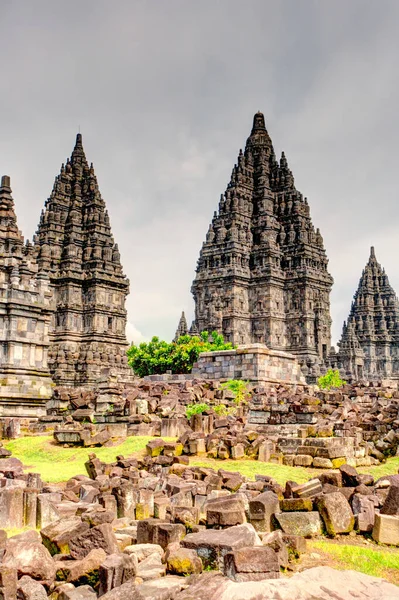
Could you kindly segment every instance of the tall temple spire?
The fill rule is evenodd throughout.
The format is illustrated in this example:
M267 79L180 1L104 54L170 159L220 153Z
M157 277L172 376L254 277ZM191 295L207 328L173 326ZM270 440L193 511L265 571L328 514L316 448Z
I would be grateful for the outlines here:
M0 416L37 418L46 414L46 401L52 396L52 384L47 361L49 341L47 333L53 308L48 276L37 274L37 265L33 259L31 245L24 246L23 236L18 228L9 176L2 176L0 188L0 367L1 390Z
M51 195L47 201L34 241L37 258L40 270L49 274L55 290L57 309L51 335L50 367L57 384L78 385L94 383L100 376L114 373L122 380L131 377L126 357L127 342L125 333L126 323L125 299L129 291L129 283L122 270L119 250L112 235L108 213L100 192L93 166L88 164L83 147L82 135L78 133L71 157L61 167L60 174L56 177Z
M345 377L349 379L357 379L364 378L370 380L383 377L399 377L399 302L384 270L378 262L375 253L374 247L371 247L368 261L364 269L354 296L347 323L339 343L338 361Z
M267 131L263 114L259 112L254 115L251 133L247 140L244 152L240 152L229 183L219 203L219 211L213 219L200 253L195 280L192 287L196 308L193 330L216 330L224 334L225 338L234 343L262 342L272 348L291 351L305 364L312 375L317 375L317 366L324 361L330 349L330 331L331 325L329 297L333 280L327 270L328 262L320 232L315 230L311 221L308 202L295 187L293 176L284 153L278 163L271 139Z

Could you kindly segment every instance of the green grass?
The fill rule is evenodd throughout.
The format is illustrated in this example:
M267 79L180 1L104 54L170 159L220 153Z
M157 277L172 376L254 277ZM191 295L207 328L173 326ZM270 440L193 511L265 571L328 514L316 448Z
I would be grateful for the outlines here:
M376 479L384 476L389 475L397 474L399 470L399 456L397 457L389 458L386 463L375 466L369 467L362 467L358 469L359 472L364 473L368 473L372 475Z
M7 442L4 447L12 451L12 455L22 461L28 471L40 473L43 480L52 483L63 482L78 474L87 474L84 465L88 458L89 453L94 452L101 461L108 462L113 462L118 454L126 456L141 455L144 450L145 446L152 437L142 436L129 437L122 443L112 448L84 448L80 447L66 448L54 443L52 436L33 436L31 437L23 437Z
M141 455L148 441L153 438L145 436L136 436L127 438L123 443L111 448L84 448L78 447L66 448L53 442L52 436L27 436L5 443L6 448L12 451L13 456L20 459L29 471L39 472L43 480L52 483L63 482L77 474L86 474L84 465L90 452L94 452L103 462L113 462L118 454L126 456ZM274 478L283 486L287 480L292 480L298 483L303 483L319 474L321 470L298 467L292 467L244 459L240 460L216 460L203 457L190 457L190 465L208 467L217 470L221 468L227 470L239 472L250 479L254 479L256 474L268 475ZM358 470L364 473L371 473L376 479L385 475L397 474L399 465L399 456L387 460L385 464L372 467L363 467Z
M306 469L302 467L293 467L269 463L261 462L254 460L217 460L205 458L196 458L190 457L190 465L212 468L216 470L221 469L238 472L250 479L255 479L256 474L272 476L279 484L284 485L287 480L295 481L298 483L303 483L307 481L311 478L317 475L320 471L315 469Z
M398 585L399 583L399 549L393 549L376 545L372 547L334 543L330 541L310 541L308 547L310 552L316 552L325 558L332 562L331 566L342 569L349 569L358 571L371 576L380 577L384 578Z

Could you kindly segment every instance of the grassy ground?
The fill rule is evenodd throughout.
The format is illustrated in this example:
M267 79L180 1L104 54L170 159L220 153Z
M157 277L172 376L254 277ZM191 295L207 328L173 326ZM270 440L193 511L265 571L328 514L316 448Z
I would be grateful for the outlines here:
M328 565L334 568L341 569L349 569L361 572L371 576L380 577L384 578L393 583L399 586L399 549L390 548L373 544L369 546L365 544L359 545L341 543L341 541L323 540L308 541L308 549L310 554L305 555L314 563Z
M4 444L19 459L25 464L28 470L40 473L43 480L53 483L65 481L74 475L87 473L84 466L90 452L95 452L100 459L106 462L112 462L119 453L125 456L135 455L139 456L144 452L145 446L151 438L142 436L130 437L117 446L109 448L65 448L54 443L52 436L34 436L20 438ZM303 483L319 474L321 470L299 467L291 467L252 460L215 460L204 457L190 457L190 464L194 466L200 466L213 468L217 470L221 468L232 471L238 471L250 479L254 479L256 474L260 474L272 476L283 486L287 480L292 480L298 483ZM390 459L384 464L373 467L364 467L358 470L365 473L370 473L376 478L386 475L398 473L399 457L395 457Z
M388 459L386 463L380 465L369 467L364 467L357 469L362 473L370 473L376 479L377 479L386 475L391 475L399 473L399 456Z
M21 460L26 467L28 471L39 472L44 481L54 483L66 481L75 475L82 474L87 474L84 464L88 458L88 454L94 452L103 462L113 462L118 454L126 456L141 455L151 437L138 436L127 438L122 444L109 448L97 448L91 449L78 447L74 448L65 448L53 442L52 436L33 436L31 437L23 437L6 443L5 447L12 451L13 456Z

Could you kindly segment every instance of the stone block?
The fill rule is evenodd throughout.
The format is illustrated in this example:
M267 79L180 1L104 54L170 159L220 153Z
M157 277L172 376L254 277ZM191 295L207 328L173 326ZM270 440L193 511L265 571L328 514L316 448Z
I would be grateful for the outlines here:
M73 558L78 559L84 558L93 548L101 548L108 554L118 553L118 547L116 538L111 525L108 523L104 523L88 530L70 540L69 543L70 553Z
M321 493L322 491L322 486L320 480L317 478L312 479L305 483L292 486L292 493L294 497L302 498L313 497Z
M276 513L280 512L279 500L277 494L271 491L268 491L258 495L253 499L249 501L249 514L251 522L257 531L269 532L273 530L274 527L273 520Z
M60 554L69 554L70 550L69 545L70 540L80 535L89 529L89 525L87 522L83 522L80 518L74 518L72 519L63 519L52 523L40 531L42 542L51 555Z
M294 466L310 467L313 463L313 459L312 456L304 454L299 454L295 456L294 457Z
M286 499L280 501L280 509L284 512L313 511L313 502L311 498L290 498Z
M391 545L399 546L399 516L391 515L380 514L376 514L374 527L372 532L372 536L375 541L379 543Z
M167 559L167 569L171 574L183 575L200 574L202 571L202 562L195 550L186 548L178 548L170 552Z
M227 527L242 524L246 522L245 507L242 498L236 495L230 495L225 497L208 500L205 507L207 524L209 527L218 526Z
M318 496L315 500L315 505L322 517L328 534L334 536L340 533L348 533L353 530L354 524L354 517L349 503L341 492L334 492L334 493Z
M399 484L396 482L392 482L388 490L388 493L385 501L380 511L381 514L392 515L399 515Z
M249 546L261 546L262 543L253 526L247 523L242 525L234 526L226 529L218 530L209 529L198 533L189 534L181 541L181 545L187 548L194 549L202 560L205 567L223 568L225 554L234 550Z
M245 547L228 552L224 557L224 567L223 572L228 578L236 582L257 581L267 579L276 579L280 577L280 568L277 553L270 547L264 546L262 547Z
M311 512L284 512L276 515L276 518L283 532L287 534L301 536L306 538L310 538L316 536L321 535L322 531L322 522L318 511L313 511Z

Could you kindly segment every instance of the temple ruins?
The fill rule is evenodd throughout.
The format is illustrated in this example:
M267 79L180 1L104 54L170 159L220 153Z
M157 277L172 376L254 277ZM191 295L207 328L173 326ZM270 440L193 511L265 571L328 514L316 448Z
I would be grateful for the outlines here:
M283 152L279 163L276 159L272 142L266 128L263 114L259 112L254 115L252 130L244 151L240 150L237 162L233 169L231 179L214 215L201 250L192 291L195 302L195 319L191 331L217 331L234 344L264 343L270 349L289 352L296 356L302 367L304 375L316 377L330 352L331 340L330 294L333 280L327 269L328 262L321 234L312 224L308 202L295 187L294 179Z

